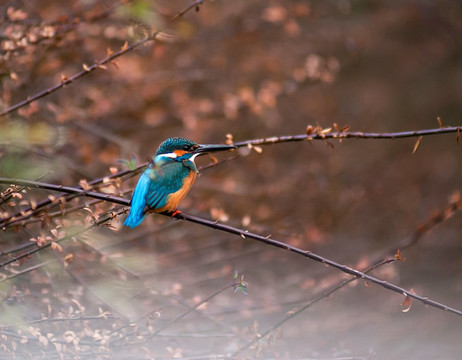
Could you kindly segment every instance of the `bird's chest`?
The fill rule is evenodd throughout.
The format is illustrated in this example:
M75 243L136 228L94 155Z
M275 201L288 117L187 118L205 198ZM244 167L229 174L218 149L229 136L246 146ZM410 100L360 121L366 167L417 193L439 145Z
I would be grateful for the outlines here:
M172 211L176 210L180 202L187 194L191 188L196 178L197 170L190 167L186 166L181 162L172 162L159 167L154 168L151 174L151 187L153 192L158 193L164 193L165 195L164 201L160 201L156 211L162 212L165 211Z
M196 178L196 172L194 171L188 170L188 174L183 178L181 186L179 186L177 191L172 192L168 195L166 205L162 211L175 211L178 207L183 198L187 195L191 188Z

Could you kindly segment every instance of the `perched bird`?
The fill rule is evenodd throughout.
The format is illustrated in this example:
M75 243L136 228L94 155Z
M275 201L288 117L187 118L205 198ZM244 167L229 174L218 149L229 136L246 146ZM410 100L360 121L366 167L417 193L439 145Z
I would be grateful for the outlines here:
M237 146L223 145L201 145L187 139L174 137L165 140L159 147L152 161L140 177L132 195L130 212L123 225L133 228L140 224L149 210L157 213L168 212L175 213L180 202L187 194L195 181L198 171L194 161L197 156L205 153L233 149Z

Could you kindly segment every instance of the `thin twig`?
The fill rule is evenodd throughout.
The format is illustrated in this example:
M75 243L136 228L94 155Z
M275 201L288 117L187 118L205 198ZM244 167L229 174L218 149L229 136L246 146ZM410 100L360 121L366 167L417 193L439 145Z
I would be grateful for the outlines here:
M0 113L0 116L4 116L32 103L33 102L51 94L67 85L99 68L101 68L106 64L127 53L130 52L144 44L155 39L164 29L157 31L141 40L129 46L125 46L121 49L109 55L103 59L95 62L92 66L85 66L83 70L76 74L68 78L64 79L59 83L28 98L12 106ZM169 24L181 17L191 10L195 9L203 3L203 0L195 0L182 10L175 14L168 22Z
M0 279L0 282L2 282L13 279L14 278L22 275L29 272L34 271L47 265L51 263L52 261L50 260L42 263L40 263L25 269L12 274L6 276Z
M141 340L134 343L143 343L155 336L159 334L164 330L171 326L183 318L197 309L204 304L208 302L215 297L227 290L236 286L236 282L231 284L228 284L217 290L208 296L198 303L188 309L182 313L178 315L170 321L158 329ZM111 343L111 345L114 345L125 338L120 338ZM110 336L114 331L109 334Z
M339 132L325 131L326 132L320 131L314 132L310 134L303 134L271 137L237 142L232 144L239 147L258 145L266 145L287 142L296 142L310 140L342 139L356 138L365 139L392 139L416 137L441 134L454 133L460 132L461 126L455 127L447 127L431 129L384 133L364 132L353 132L343 131Z
M328 297L345 286L359 278L355 277L354 278L346 279L328 289L298 309L294 311L289 312L287 316L278 322L262 333L259 333L258 336L253 339L233 353L228 356L234 357L243 351L247 349L268 335L272 332L279 328L288 321L301 313L323 299ZM362 271L364 273L368 273L373 270L383 265L393 262L398 260L393 258L389 258L385 260L367 268Z
M250 238L269 245L293 252L299 255L335 268L347 274L369 281L394 292L413 298L422 303L438 309L451 312L458 315L462 316L462 311L437 302L427 298L418 295L412 292L388 282L379 279L347 266L341 264L311 252L307 251L277 240L269 238L253 233L227 225L221 224L211 220L204 219L183 213L175 214L176 218L199 224L205 226L215 229L238 235L244 238Z

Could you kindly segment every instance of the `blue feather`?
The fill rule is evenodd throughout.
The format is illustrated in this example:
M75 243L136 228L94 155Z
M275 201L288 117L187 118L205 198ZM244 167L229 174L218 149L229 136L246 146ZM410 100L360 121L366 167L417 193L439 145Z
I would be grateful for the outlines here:
M198 171L193 162L190 164L184 161L180 162L176 161L169 157L161 156L156 156L153 163L147 168L141 176L136 186L132 196L130 212L123 225L133 228L139 225L144 220L146 209L150 209L154 211L162 209L167 206L170 195L175 193L182 188L184 181L191 171Z
M149 176L151 170L149 167L141 176L135 188L132 198L131 202L131 206L129 214L124 223L124 225L133 228L139 225L143 220L145 216L144 210L146 206L146 202L145 198L148 191L150 182L151 180Z

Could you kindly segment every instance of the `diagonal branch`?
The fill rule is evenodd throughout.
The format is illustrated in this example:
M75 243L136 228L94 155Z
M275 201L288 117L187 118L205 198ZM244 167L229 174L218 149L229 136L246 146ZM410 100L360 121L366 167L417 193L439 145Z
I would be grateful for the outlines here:
M359 278L376 284L386 289L412 298L426 305L462 316L462 311L448 306L430 299L426 298L393 284L377 278L309 251L304 250L280 241L231 226L183 213L177 213L172 217L190 222L243 237L244 238L250 238L263 243L292 252L296 254L327 265L337 269L356 278ZM80 194L83 196L91 197L123 205L129 205L129 200L104 194L93 192L88 192L81 189L57 185L31 181L0 178L0 183L14 183L18 185L37 187L46 189ZM39 248L33 249L0 264L1 268L20 259L25 258L42 249L51 246L51 242ZM115 217L122 214L124 209L115 213L111 213L106 217L96 222L91 226L80 231L79 234L90 229L109 221ZM162 213L162 215L169 216L173 215L169 213ZM70 238L69 236L59 240L60 241ZM74 234L71 236L77 236L78 234Z
M240 353L249 348L260 340L264 338L277 329L296 316L303 312L307 309L314 305L318 302L328 297L345 286L358 279L355 277L353 278L345 279L317 296L301 307L295 310L288 312L286 317L279 321L263 332L258 334L255 338L249 341L244 345L229 356L231 357L236 357ZM398 260L393 258L388 258L374 265L369 267L362 271L364 273L368 273L374 270L383 265L391 263Z
M380 259L371 262L375 264L360 271L368 273L384 265L401 260L399 254L392 257L388 256L396 253L398 250L402 250L416 244L426 233L445 220L451 217L457 211L461 210L462 206L462 200L458 194L454 194L450 200L448 205L437 213L432 216L423 224L417 228L412 235L401 241L385 252L385 255ZM251 340L234 352L230 357L235 357L243 351L249 348L263 338L264 338L293 318L297 316L320 301L328 297L353 281L357 280L357 278L350 278L341 281L323 292L302 306L287 313L285 317Z
M125 46L121 49L96 62L90 66L85 66L83 70L76 74L68 78L64 79L59 83L28 98L12 106L0 113L0 116L4 116L17 110L58 90L99 68L101 68L106 64L127 53L130 52L144 44L155 39L164 29L161 29L147 36L143 39L129 46ZM191 10L196 8L202 4L203 0L196 0L173 16L168 22L169 24L181 17Z
M345 273L361 279L369 281L392 291L415 299L427 305L462 316L462 311L445 305L424 297L418 295L412 292L388 282L384 281L352 268L338 263L329 259L316 254L293 246L283 242L227 225L221 224L211 220L204 219L183 213L175 214L175 218L181 219L215 229L238 235L244 238L250 238L269 245L293 252L299 255L335 268Z

